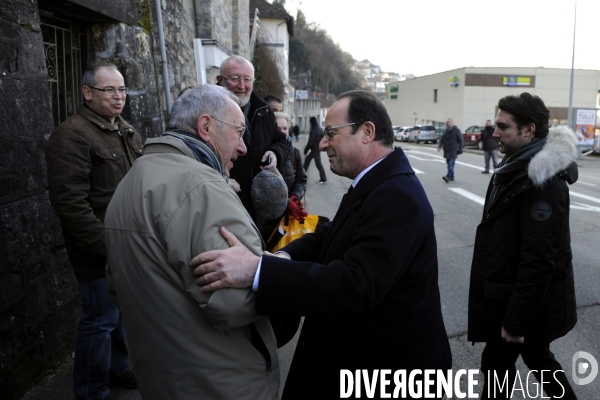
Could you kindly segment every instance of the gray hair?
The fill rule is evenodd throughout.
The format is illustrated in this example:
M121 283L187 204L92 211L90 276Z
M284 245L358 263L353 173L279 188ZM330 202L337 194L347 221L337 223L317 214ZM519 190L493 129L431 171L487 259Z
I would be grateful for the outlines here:
M196 132L196 124L197 120L200 115L207 114L215 118L224 119L229 111L229 104L228 99L235 101L235 96L224 87L208 84L202 84L186 90L175 101L172 106L170 119L168 124L167 129L180 129L192 133ZM215 121L221 127L223 126L221 122Z
M291 118L287 113L281 112L274 112L275 118L276 119L280 119L282 118L286 120L289 128L290 126L291 128Z
M102 68L108 68L113 69L119 72L117 66L111 63L96 63L91 67L83 73L82 82L82 86L86 86L91 87L97 85L96 76L97 72Z
M225 68L229 63L234 62L240 64L245 64L249 65L252 69L254 72L254 67L252 63L250 61L243 57L238 55L234 55L227 58L220 64L219 73L220 76L224 76L225 72Z

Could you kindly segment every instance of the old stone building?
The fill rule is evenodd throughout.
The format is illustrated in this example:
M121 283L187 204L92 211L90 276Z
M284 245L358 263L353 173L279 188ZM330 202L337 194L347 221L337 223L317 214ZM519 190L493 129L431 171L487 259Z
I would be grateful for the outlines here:
M230 54L248 55L250 39L249 0L161 0L159 15L154 0L8 0L0 2L0 300L0 399L17 399L37 379L72 353L74 346L76 325L80 310L77 285L67 258L58 220L48 201L44 145L52 130L76 109L81 100L81 72L97 61L110 60L119 67L130 90L123 115L145 138L161 135L172 101L182 89L197 83L201 75L209 82L215 82L220 60Z

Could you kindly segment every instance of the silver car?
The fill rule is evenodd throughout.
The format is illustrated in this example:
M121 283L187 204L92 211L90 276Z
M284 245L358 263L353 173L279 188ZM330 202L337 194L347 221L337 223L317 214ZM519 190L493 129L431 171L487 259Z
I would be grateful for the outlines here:
M413 142L417 143L422 142L431 142L436 145L438 137L436 128L432 125L417 125L413 127L411 132L409 136L409 142Z
M406 127L394 126L393 127L394 137L395 141L400 141L404 142L408 141L408 136L412 129L412 127L404 126Z

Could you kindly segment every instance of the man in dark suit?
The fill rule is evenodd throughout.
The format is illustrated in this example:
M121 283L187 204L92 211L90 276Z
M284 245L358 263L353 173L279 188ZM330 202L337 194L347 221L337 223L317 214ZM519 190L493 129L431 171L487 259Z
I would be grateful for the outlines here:
M344 197L332 223L291 243L275 255L254 256L223 227L222 232L232 247L226 250L202 253L192 260L198 283L206 293L226 287L252 287L256 294L256 313L261 314L298 314L306 316L283 395L283 399L340 398L340 370L368 370L383 369L400 370L451 369L451 356L441 311L438 283L437 251L432 208L402 149L393 149L392 124L384 107L375 95L362 91L342 93L327 115L325 135L320 144L321 151L326 151L333 173L353 179L352 187ZM389 207L400 203L403 207Z

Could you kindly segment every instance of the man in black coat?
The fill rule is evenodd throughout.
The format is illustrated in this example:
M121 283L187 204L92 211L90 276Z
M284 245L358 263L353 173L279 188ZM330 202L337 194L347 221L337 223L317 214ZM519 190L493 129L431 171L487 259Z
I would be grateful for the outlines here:
M304 163L304 170L307 171L309 166L310 166L311 160L314 160L320 175L320 180L316 183L320 184L324 184L328 181L320 157L320 143L323 136L323 130L318 124L316 117L312 117L310 117L310 124L311 126L309 134L309 138L304 150L304 153L306 157ZM306 154L310 151L310 154Z
M491 157L494 169L496 169L498 165L497 157L498 151L498 142L493 136L495 128L491 125L491 121L487 120L484 127L481 132L481 137L482 147L484 151L485 169L482 173L485 174L489 174L490 169L489 166Z
M458 154L462 154L463 148L463 139L459 128L454 123L452 118L448 118L446 124L447 128L440 139L438 145L438 151L444 150L443 155L447 163L447 174L441 178L447 183L454 180L454 168L456 159Z
M447 370L451 368L451 354L442 316L438 283L438 265L433 211L423 189L402 149L393 149L392 125L384 106L374 94L362 91L353 91L340 95L327 114L325 135L320 148L327 153L332 172L353 179L351 188L344 197L332 223L291 243L274 256L255 257L224 229L222 233L233 247L227 250L206 252L194 258L191 262L203 291L209 292L226 287L252 287L256 294L256 310L258 314L286 314L306 316L283 395L283 399L340 398L340 370L367 370L370 375L377 369L403 370L407 372L426 369ZM388 207L391 203L404 205L400 207Z
M250 194L253 178L263 169L271 169L276 167L278 163L290 156L291 145L276 124L273 112L267 103L253 92L254 70L252 63L241 56L231 56L223 61L220 67L220 75L216 77L219 85L225 87L238 98L238 104L245 116L247 130L243 137L247 150L247 154L238 158L230 172L230 178L239 184L238 195L246 209L255 222L260 222L255 213Z
M550 342L570 331L576 323L576 309L569 224L569 190L566 184L576 182L577 176L575 135L568 127L548 128L549 112L540 98L523 92L520 96L507 96L499 101L494 136L500 142L500 149L505 155L490 183L486 196L482 221L477 229L469 288L468 341L486 342L481 366L486 382L481 398L506 398L510 396L516 376L515 362L520 355L539 381L546 394L555 398L572 399L576 398L559 363L549 349ZM494 373L500 383L508 376L508 383L502 391L494 381Z

